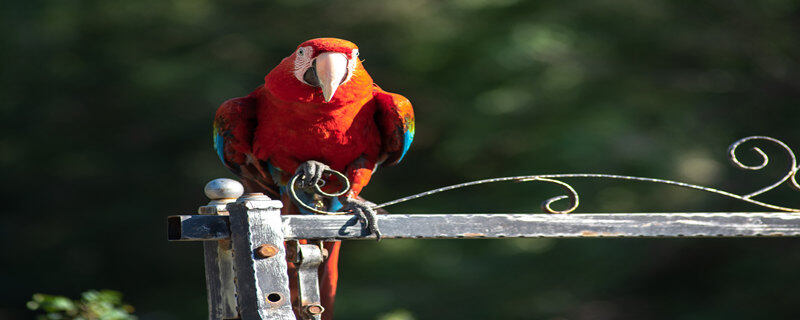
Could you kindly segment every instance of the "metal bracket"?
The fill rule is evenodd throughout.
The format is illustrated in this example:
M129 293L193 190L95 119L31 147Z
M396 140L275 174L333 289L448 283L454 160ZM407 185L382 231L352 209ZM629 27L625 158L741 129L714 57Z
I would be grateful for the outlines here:
M296 319L291 306L286 256L280 211L282 205L280 201L272 200L262 194L246 194L234 203L229 204L227 208L230 213L231 240L232 240L238 306L241 318L245 320L264 320L268 319L291 320Z
M327 258L327 251L323 248L321 240L313 244L300 244L295 240L287 242L287 246L289 261L295 263L297 270L297 286L299 294L300 302L298 313L303 320L320 320L324 309L321 304L319 280L319 267L323 261Z

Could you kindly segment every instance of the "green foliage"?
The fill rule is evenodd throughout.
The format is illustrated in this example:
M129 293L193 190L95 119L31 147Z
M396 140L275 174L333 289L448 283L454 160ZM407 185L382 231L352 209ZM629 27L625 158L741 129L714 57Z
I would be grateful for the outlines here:
M72 300L66 297L38 293L33 295L32 300L27 303L27 307L31 310L45 312L45 314L36 316L38 320L136 320L137 318L131 314L133 311L133 306L123 303L121 292L109 290L92 290L82 293L80 300Z

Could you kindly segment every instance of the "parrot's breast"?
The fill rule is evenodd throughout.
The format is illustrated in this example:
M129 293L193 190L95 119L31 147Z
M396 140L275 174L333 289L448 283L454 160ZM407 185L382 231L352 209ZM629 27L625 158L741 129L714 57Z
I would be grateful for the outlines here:
M313 107L292 105L281 106L273 104L259 109L257 126L253 142L253 150L256 157L261 160L265 160L285 172L293 173L300 163L310 160L315 160L326 164L335 170L343 172L348 165L360 157L377 160L380 148L380 135L374 119L375 108L373 103L368 100L359 105L355 104L321 112Z

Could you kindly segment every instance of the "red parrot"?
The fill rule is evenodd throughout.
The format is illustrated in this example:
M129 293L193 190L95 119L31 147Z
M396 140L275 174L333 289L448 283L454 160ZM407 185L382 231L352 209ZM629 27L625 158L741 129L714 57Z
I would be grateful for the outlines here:
M217 111L214 123L214 146L223 164L241 179L248 192L262 192L273 197L280 197L284 205L282 214L296 214L309 213L291 203L286 191L287 183L296 173L301 175L300 185L306 187L325 182L324 191L329 192L335 191L341 186L336 180L323 175L324 170L331 169L341 172L349 179L352 188L339 198L325 199L310 192L300 192L299 196L306 205L328 211L349 211L359 216L366 229L380 237L374 215L373 205L358 196L378 166L392 165L401 161L413 140L414 132L414 116L411 104L404 96L384 91L375 84L358 58L359 52L356 45L346 40L331 38L319 38L302 42L295 51L267 74L264 83L247 96L228 100ZM324 309L323 319L331 319L338 275L337 267L340 242L336 241L323 244L330 254L320 267L321 295ZM294 266L290 264L290 277L296 276Z

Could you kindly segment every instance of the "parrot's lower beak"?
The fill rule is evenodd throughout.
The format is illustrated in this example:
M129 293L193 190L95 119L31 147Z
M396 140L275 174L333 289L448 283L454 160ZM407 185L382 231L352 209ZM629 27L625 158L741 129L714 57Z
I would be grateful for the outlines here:
M325 102L330 102L335 92L346 76L348 71L348 59L344 54L336 52L325 52L318 55L316 59L316 72Z

